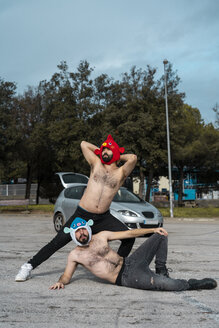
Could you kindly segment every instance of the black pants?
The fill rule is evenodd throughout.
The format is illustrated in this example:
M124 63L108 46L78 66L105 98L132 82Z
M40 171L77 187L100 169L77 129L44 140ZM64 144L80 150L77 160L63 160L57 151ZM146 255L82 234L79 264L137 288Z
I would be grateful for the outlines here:
M124 259L123 271L120 276L120 283L116 282L119 285L140 289L148 290L171 291L181 291L189 289L189 284L186 280L180 279L174 279L164 276L156 274L148 267L155 256L156 257L155 262L157 268L161 268L166 265L167 255L167 245L168 241L167 237L156 233L149 238L134 252L128 257Z
M80 207L78 207L75 212L53 239L45 246L30 260L28 262L35 268L45 261L58 250L63 247L72 240L70 234L65 234L63 230L65 226L70 228L71 223L76 217L80 217L86 220L93 219L94 223L92 227L92 233L95 234L105 230L112 231L123 231L128 230L127 226L121 222L112 215L111 215L109 210L103 214L99 214L91 213L86 211ZM121 257L127 257L131 250L135 240L134 237L130 239L125 239L121 240L121 244L119 248L118 253Z

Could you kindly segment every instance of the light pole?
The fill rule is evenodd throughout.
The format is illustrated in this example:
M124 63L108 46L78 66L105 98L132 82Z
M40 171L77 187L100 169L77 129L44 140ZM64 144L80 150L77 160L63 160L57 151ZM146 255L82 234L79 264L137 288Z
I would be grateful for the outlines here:
M173 218L173 200L172 185L172 181L171 164L171 160L170 145L169 126L168 108L167 89L167 79L166 68L166 64L168 64L168 61L165 59L163 62L164 66L164 70L165 88L165 96L166 114L166 121L167 139L168 158L168 166L169 184L169 192L170 210L170 217Z

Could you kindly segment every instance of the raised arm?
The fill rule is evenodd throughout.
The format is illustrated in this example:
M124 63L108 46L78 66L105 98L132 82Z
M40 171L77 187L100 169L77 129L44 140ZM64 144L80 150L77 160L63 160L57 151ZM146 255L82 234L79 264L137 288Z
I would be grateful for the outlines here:
M78 264L77 262L73 260L73 256L72 252L71 252L68 257L68 259L66 267L64 272L57 282L51 286L50 287L49 289L58 289L62 288L63 289L65 285L69 283L75 271Z
M120 157L120 161L121 161L125 162L123 166L122 167L123 172L124 176L124 179L127 178L134 168L136 164L137 160L137 156L134 154L122 154Z
M85 141L82 141L81 144L81 149L85 158L90 165L94 164L95 162L100 160L97 155L96 156L94 152L96 148L97 150L98 148L98 147L92 144Z
M158 233L162 235L167 236L168 235L167 231L163 228L155 228L145 229L141 228L143 229L136 229L124 231L119 231L115 232L107 231L102 232L109 241L112 240L118 240L122 239L139 237L144 235L154 233Z

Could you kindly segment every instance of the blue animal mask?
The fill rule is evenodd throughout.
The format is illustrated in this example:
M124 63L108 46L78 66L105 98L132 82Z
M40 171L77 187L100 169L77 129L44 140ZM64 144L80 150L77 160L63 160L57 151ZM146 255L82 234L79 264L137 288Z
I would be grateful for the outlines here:
M88 245L90 241L92 236L92 232L90 226L94 225L93 224L93 220L90 219L88 222L85 220L77 216L71 224L70 228L66 227L64 229L64 233L70 233L72 240L79 246L84 246ZM89 237L88 241L86 244L82 244L76 239L75 234L78 229L82 229L80 228L84 228L88 231Z

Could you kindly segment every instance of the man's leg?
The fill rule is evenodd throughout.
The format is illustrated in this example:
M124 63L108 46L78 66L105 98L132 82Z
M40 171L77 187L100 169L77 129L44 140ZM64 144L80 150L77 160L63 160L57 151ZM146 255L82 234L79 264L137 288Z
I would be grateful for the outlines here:
M194 289L214 289L217 285L216 281L210 278L207 278L202 280L190 279L189 281L182 279L172 279L167 276L163 275L156 274L150 270L149 265L155 255L156 257L156 267L161 269L165 266L167 258L167 237L156 233L143 243L132 255L125 259L125 265L123 273L121 279L121 285L134 288L149 290L170 291L180 291Z
M172 279L166 276L156 274L150 270L149 266L155 255L156 256L155 260L156 268L166 268L167 253L168 245L168 241L167 237L156 233L148 238L132 255L128 257L125 261L126 266L122 276L122 285L124 286L142 289L151 290L155 290L178 291L185 290L189 289L189 285L187 281L178 279Z
M76 216L80 216L79 210L77 209L72 217L68 220L64 226L51 241L42 248L41 248L39 252L34 255L28 262L23 264L15 278L16 281L24 281L28 279L30 277L31 271L41 264L41 263L45 261L51 256L58 250L63 247L69 242L72 240L70 234L65 234L63 230L64 230L64 227L69 227Z
M31 272L34 269L38 266L43 262L45 261L59 249L65 246L71 239L70 234L64 234L63 229L59 232L58 232L56 236L36 254L26 263L23 264L15 278L16 281L24 281L30 278Z
M143 260L140 262L136 263L135 259L130 260L129 256L125 261L125 267L121 278L121 282L122 286L146 290L172 291L181 291L189 289L190 287L189 283L185 280L179 279L174 279L161 275L156 274L151 271L147 263Z
M82 217L83 213L85 212L81 213L80 208L77 208L75 212L65 224L62 228L52 240L42 248L40 250L37 254L33 256L34 257L27 262L32 265L33 269L34 269L49 258L52 255L61 248L63 247L72 240L70 234L68 233L69 234L64 233L64 228L66 227L70 228L70 226L72 222L77 216Z
M124 231L128 230L128 227L120 221L113 216L108 210L107 212L102 215L98 215L96 220L94 216L93 218L94 222L92 229L93 234L106 230L111 231ZM122 257L127 257L129 254L132 248L135 241L135 238L127 238L129 239L125 239L121 240L121 244L118 250L118 254Z
M210 278L206 278L201 280L191 279L189 281L182 279L172 279L167 276L163 275L156 274L150 270L149 265L156 254L156 268L162 268L165 266L167 257L167 239L166 237L156 233L143 243L132 255L125 259L125 267L121 279L121 285L134 288L149 290L170 291L181 291L185 290L206 289L211 289L216 288L217 284L215 280Z
M139 260L141 262L143 259L148 265L149 266L154 257L155 256L156 256L155 260L156 270L159 269L165 268L167 259L168 245L168 239L166 236L156 233L151 236L130 256L129 257L131 260L135 260L136 264Z
M195 279L186 280L182 279L174 279L161 275L156 274L152 272L147 264L144 260L140 262L136 263L135 259L130 260L129 256L125 261L125 265L123 273L121 279L121 285L123 286L146 290L167 291L179 291L190 290L209 289L213 289L217 287L217 282L211 278L207 278L199 280Z
M39 252L32 257L33 258L28 261L32 266L34 270L37 266L38 266L45 261L57 251L61 248L65 246L66 244L72 240L70 234L65 234L63 230L62 228L62 230L58 232L56 236L46 245L42 248L41 248Z

